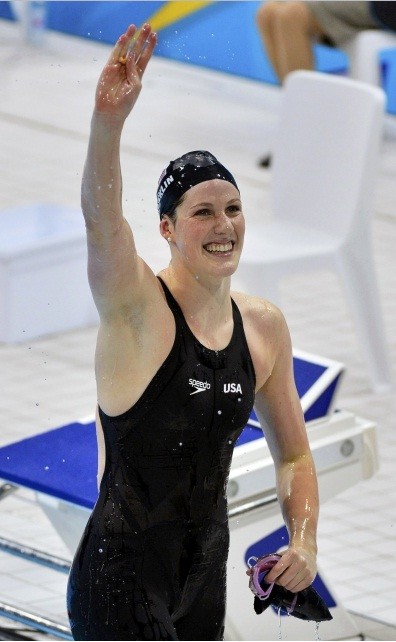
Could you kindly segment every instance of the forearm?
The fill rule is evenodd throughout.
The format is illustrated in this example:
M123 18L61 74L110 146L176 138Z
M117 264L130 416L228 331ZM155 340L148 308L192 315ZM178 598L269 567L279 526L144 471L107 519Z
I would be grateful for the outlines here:
M81 192L81 202L87 228L92 231L104 232L118 229L122 221L122 181L120 165L120 142L123 125L123 121L112 116L95 112L92 117L91 128L87 157L84 169Z
M107 238L119 231L124 223L122 212L122 185L120 165L120 139L124 123L134 106L141 90L141 80L156 43L156 37L149 24L144 24L138 36L136 26L132 25L120 36L101 74L97 85L95 97L95 108L91 123L91 130L87 158L83 175L81 201L86 224L92 240L96 237Z
M316 556L317 549L316 540L319 506L317 479L314 463L311 455L308 453L301 456L292 462L288 462L281 466L278 472L277 488L278 492L278 497L281 507L285 523L289 532L290 546L298 548L303 548Z

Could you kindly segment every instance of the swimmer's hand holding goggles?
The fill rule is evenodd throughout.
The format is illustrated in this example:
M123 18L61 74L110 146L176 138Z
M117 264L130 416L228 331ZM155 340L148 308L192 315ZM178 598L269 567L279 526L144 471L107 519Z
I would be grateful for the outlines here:
M254 557L250 557L247 563L252 570L249 582L249 587L255 595L254 602L254 609L257 614L261 614L265 610L271 605L282 612L304 620L310 620L318 622L326 620L331 620L332 616L323 600L312 586L309 587L297 593L294 593L277 584L265 582L265 576L281 557L279 554L269 554L258 558Z

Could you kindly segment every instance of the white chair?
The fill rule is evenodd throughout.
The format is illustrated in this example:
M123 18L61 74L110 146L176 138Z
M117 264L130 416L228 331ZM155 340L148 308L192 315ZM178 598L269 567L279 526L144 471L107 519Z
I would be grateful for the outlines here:
M396 33L384 30L374 30L370 29L361 31L343 45L343 49L348 56L350 64L349 71L349 77L376 85L381 86L381 78L379 52L382 50L396 47Z
M285 274L330 268L338 272L353 315L362 350L366 355L374 390L385 391L390 387L390 371L381 313L381 308L372 253L370 224L373 208L373 195L384 112L384 92L379 88L346 78L307 71L295 71L288 76L284 85L277 136L275 141L272 180L273 211L270 223L258 220L247 224L245 245L235 283L242 281L246 290L278 303L278 282Z

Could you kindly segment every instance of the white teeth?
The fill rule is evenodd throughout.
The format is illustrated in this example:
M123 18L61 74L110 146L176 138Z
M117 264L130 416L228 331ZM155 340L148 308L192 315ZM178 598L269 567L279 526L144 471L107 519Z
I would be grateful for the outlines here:
M232 250L232 242L230 242L226 244L219 244L213 243L209 244L204 248L209 252L228 252Z

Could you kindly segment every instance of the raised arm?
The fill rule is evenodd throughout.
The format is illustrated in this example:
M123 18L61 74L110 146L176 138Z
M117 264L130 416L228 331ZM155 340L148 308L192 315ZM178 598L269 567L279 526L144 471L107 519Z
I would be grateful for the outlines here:
M316 561L316 535L318 515L318 492L315 468L308 440L301 406L294 380L291 342L287 325L280 311L276 311L275 317L276 354L271 375L256 395L255 407L266 437L275 465L278 497L289 536L289 548L282 554L282 558L267 575L266 582L276 582L294 592L299 591L311 584L317 572Z
M97 86L88 151L82 182L82 207L87 229L88 247L88 271L91 288L99 312L102 317L127 304L138 301L147 269L137 256L131 229L123 216L122 205L122 184L120 164L120 142L123 126L140 93L142 76L151 57L157 38L147 23L138 34L135 26L131 25L118 40L102 72Z

